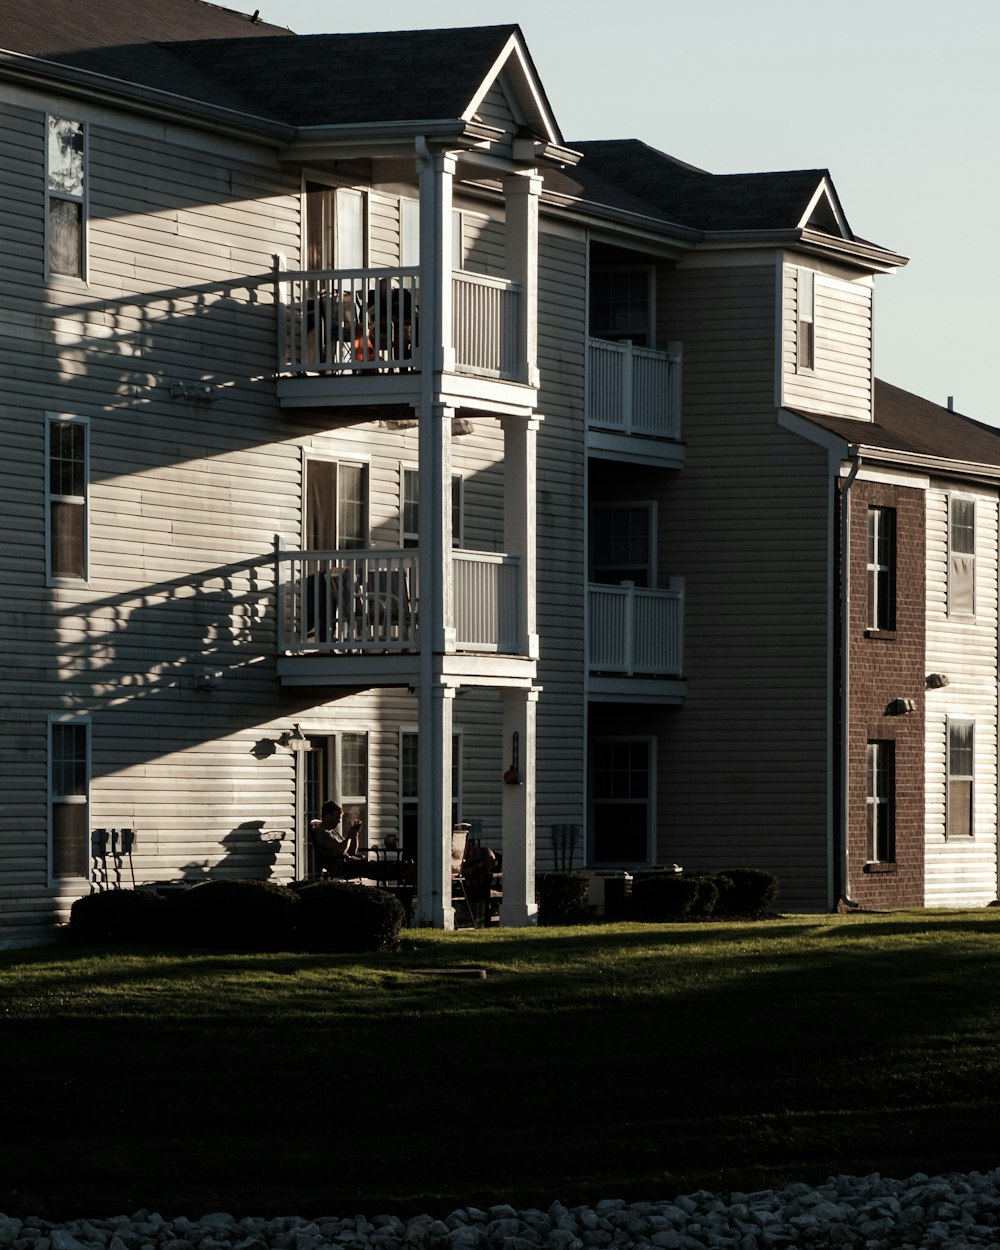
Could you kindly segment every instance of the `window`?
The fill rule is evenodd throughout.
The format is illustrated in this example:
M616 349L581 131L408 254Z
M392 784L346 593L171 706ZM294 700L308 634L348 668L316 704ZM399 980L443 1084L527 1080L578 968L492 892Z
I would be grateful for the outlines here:
M648 269L633 270L594 270L591 275L590 308L590 334L607 341L629 340L637 346L651 345L652 329L650 323L650 296L651 274Z
M627 580L641 587L651 586L654 581L652 538L654 527L652 504L626 505L598 505L592 509L590 544L591 582L616 585Z
M401 544L403 548L416 548L419 544L419 470L404 468L401 471L401 496L400 505L401 527ZM459 474L453 474L451 492L452 547L459 549L462 545L463 495L463 477Z
M896 509L879 507L868 509L867 573L868 583L867 628L874 630L894 630L896 626Z
M815 273L809 269L799 268L797 272L797 324L796 347L796 370L802 372L812 372L815 368Z
M368 548L368 467L362 463L308 458L305 467L305 504L304 549L311 551L336 550L360 550Z
M46 429L47 560L49 581L87 579L88 521L88 429L86 421L76 418L52 416L48 418Z
M406 857L415 859L418 833L419 785L418 735L415 731L401 731L400 736L400 824L402 849ZM452 785L452 826L461 820L461 732L455 732L452 738Z
M305 198L305 244L306 264L310 270L359 269L367 264L367 242L366 199L362 191L346 188L338 188L307 182Z
M343 827L347 829L353 820L361 819L363 827L359 845L367 845L368 813L368 735L364 732L344 732L337 735L309 735L310 750L305 755L305 815L307 823L320 817L322 804L329 799L337 800L343 808Z
M419 201L404 198L400 202L400 262L403 267L418 266L420 257L420 226Z
M86 129L84 123L59 116L48 116L47 123L46 167L46 236L47 270L49 274L84 278L86 271L85 231L87 216L86 193Z
M895 863L895 743L891 741L874 741L867 744L867 858L869 862L882 863Z
M593 742L591 752L591 825L592 859L595 865L649 863L653 804L653 741L649 739L598 739Z
M90 870L90 848L88 843L89 760L89 725L83 721L51 721L49 728L49 796L50 877L54 880L88 878Z
M948 837L971 837L974 833L973 783L974 779L974 725L972 721L948 719L946 833Z
M976 516L975 501L967 498L952 496L949 501L948 553L949 557L948 578L948 616L973 616L975 612L975 554Z

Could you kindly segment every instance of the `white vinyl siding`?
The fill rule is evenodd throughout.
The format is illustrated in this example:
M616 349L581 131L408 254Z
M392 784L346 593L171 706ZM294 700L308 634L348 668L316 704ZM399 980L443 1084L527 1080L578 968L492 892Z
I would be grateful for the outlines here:
M927 491L927 632L926 671L947 675L948 685L926 690L925 739L925 903L929 906L980 906L997 896L997 575L998 503L995 495L962 493L961 498L974 501L976 617L949 615L950 512L955 493L940 488ZM965 723L974 725L972 837L953 834L953 809L949 813L950 726Z
M872 285L870 279L854 280L788 263L783 266L783 307L781 329L781 404L792 409L870 420L872 415Z

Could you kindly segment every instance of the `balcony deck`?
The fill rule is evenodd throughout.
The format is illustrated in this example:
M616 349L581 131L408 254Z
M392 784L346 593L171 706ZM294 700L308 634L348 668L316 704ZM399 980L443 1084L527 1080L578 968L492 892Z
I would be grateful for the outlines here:
M591 338L588 342L588 370L587 403L588 449L599 454L606 453L618 459L680 467L682 463L680 388L681 378L681 356L679 344L672 344L667 352L632 345L628 340L614 342Z
M285 407L381 405L392 404L415 406L420 398L419 374L430 361L433 345L420 342L420 272L417 267L344 270L280 271L277 278L279 400ZM528 408L536 402L530 362L522 358L523 291L516 283L490 276L455 271L451 282L453 375L449 389L473 401Z
M687 684L683 680L683 642L684 602L683 579L671 578L667 590L643 588L627 582L617 586L596 584L589 585L588 693L592 699L637 701L680 702Z
M278 605L277 630L279 673L286 684L298 684L307 673L332 684L411 684L415 677L420 644L419 551L411 548L396 550L284 551L276 552ZM454 610L448 636L454 640L449 649L458 658L449 665L453 671L520 682L529 680L524 661L535 667L522 643L523 588L521 560L505 554L457 550L451 553Z

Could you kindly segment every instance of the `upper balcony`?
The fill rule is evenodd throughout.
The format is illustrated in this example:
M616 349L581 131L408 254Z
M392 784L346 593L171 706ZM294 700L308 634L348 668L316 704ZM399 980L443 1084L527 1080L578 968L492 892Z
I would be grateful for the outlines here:
M641 588L628 581L617 585L591 584L588 588L589 611L588 630L588 693L591 700L680 702L684 692L683 663L684 579L671 578L666 589Z
M371 685L413 684L417 680L421 619L419 595L420 551L410 548L397 550L277 551L277 646L282 684ZM451 666L486 677L526 679L525 663L533 665L523 628L524 586L521 560L505 554L456 550L450 553L452 620L446 622L446 650L458 657Z
M418 267L277 272L279 355L278 397L286 407L418 405L421 394L420 371L433 365L436 345L426 340L421 323L420 272ZM525 295L520 284L502 278L465 272L452 273L450 295L450 351L438 352L450 376L447 390L459 400L511 403L509 383L532 392L517 396L516 402L530 407L534 402L532 366L524 347Z
M589 452L675 469L682 466L684 453L681 441L681 353L679 344L670 344L668 351L636 346L628 340L612 342L590 337L588 344L587 422Z

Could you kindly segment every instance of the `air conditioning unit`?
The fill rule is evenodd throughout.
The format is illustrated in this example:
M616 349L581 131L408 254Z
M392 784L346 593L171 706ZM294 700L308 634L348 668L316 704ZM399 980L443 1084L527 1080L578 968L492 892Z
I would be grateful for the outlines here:
M625 870L595 870L587 872L588 882L588 906L597 916L618 916L624 913L631 890L631 875Z

